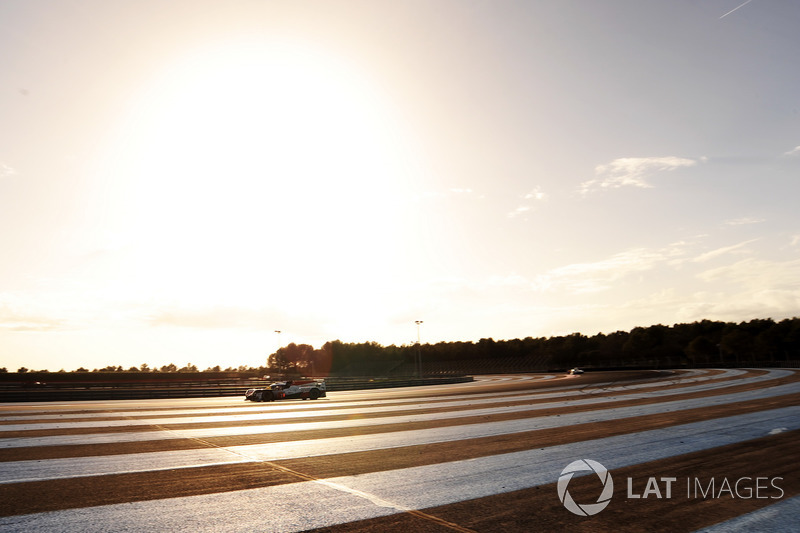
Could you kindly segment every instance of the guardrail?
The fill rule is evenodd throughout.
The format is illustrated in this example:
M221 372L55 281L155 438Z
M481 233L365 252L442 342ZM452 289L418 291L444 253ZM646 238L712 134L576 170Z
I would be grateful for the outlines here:
M47 385L36 388L16 388L0 390L0 402L37 402L148 399L242 396L248 388L263 387L271 381L259 380L243 380L238 384L212 385L200 382L175 382L168 384L153 384L148 386L127 384L82 384L78 387L72 386L55 386ZM405 379L376 378L372 379L326 378L326 387L328 391L340 391L448 384L473 381L469 375L448 377Z

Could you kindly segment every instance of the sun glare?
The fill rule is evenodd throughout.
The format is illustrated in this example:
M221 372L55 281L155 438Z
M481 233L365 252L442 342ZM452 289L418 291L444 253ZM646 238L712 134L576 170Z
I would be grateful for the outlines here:
M402 148L397 141L397 125L366 76L338 58L311 48L287 43L246 42L208 47L176 62L147 88L136 108L123 149L130 166L127 171L134 184L128 202L137 250L137 270L141 285L167 299L222 301L230 304L271 305L300 309L312 303L334 306L338 315L358 312L360 289L365 297L375 298L375 289L401 255L407 227L403 215L410 185L404 173Z

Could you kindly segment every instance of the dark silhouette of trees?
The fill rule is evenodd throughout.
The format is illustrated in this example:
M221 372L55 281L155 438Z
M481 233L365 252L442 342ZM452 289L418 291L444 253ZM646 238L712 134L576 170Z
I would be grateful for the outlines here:
M575 366L594 368L622 368L627 367L670 368L693 366L777 366L800 364L800 317L775 322L771 319L758 319L736 324L706 320L692 323L667 326L660 324L592 336L577 333L561 336L504 340L485 338L475 342L442 342L420 346L424 371L429 374L462 370L466 372L490 371L538 371L566 369ZM269 356L268 366L272 371L316 375L336 374L365 376L399 374L414 375L417 348L415 344L382 346L377 343L347 343L337 340L328 342L318 351L307 345L290 344Z
M268 357L267 366L256 368L244 366L228 367L223 371L218 364L203 371L209 373L235 373L253 376L284 374L314 376L340 375L361 376L416 375L418 349L422 357L423 374L560 371L573 367L600 368L669 368L715 366L731 367L748 366L787 366L800 367L800 318L789 318L777 322L772 319L757 319L739 323L730 323L706 320L669 326L659 324L591 336L580 333L559 336L503 340L483 338L476 342L465 341L383 346L375 342L347 343L337 340L326 342L319 350L308 344L290 344L280 348ZM156 368L145 364L125 370L122 366L111 365L93 372L100 373L197 373L199 368L190 363L180 369L173 363ZM32 373L28 368L20 367L18 373ZM86 368L80 367L74 373L89 372ZM0 373L8 373L7 368L0 368Z
M688 363L692 366L709 364L713 362L718 352L718 345L705 336L700 336L693 339L688 345L686 350Z

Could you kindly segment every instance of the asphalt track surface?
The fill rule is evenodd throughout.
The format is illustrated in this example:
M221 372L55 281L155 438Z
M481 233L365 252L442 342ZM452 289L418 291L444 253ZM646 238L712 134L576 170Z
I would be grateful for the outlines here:
M571 376L548 374L479 377L472 383L412 388L329 393L325 400L252 403L236 398L100 401L0 405L0 531L275 531L377 532L526 531L797 531L800 512L800 372L782 369L605 372ZM586 458L605 466L610 476L588 470L562 475L567 465ZM591 512L602 495L611 496L606 506L591 516L579 516L566 508Z

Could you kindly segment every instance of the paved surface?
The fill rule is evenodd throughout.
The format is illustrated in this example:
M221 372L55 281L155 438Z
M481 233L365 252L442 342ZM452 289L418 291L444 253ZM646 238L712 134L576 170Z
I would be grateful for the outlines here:
M795 531L800 498L800 468L796 464L800 426L800 373L777 369L608 372L577 376L549 375L485 376L470 384L333 393L322 400L252 403L226 398L0 404L0 531L367 531L645 531ZM580 459L592 459L607 468L609 477L586 470L563 476L564 467ZM595 505L602 496L609 504Z

